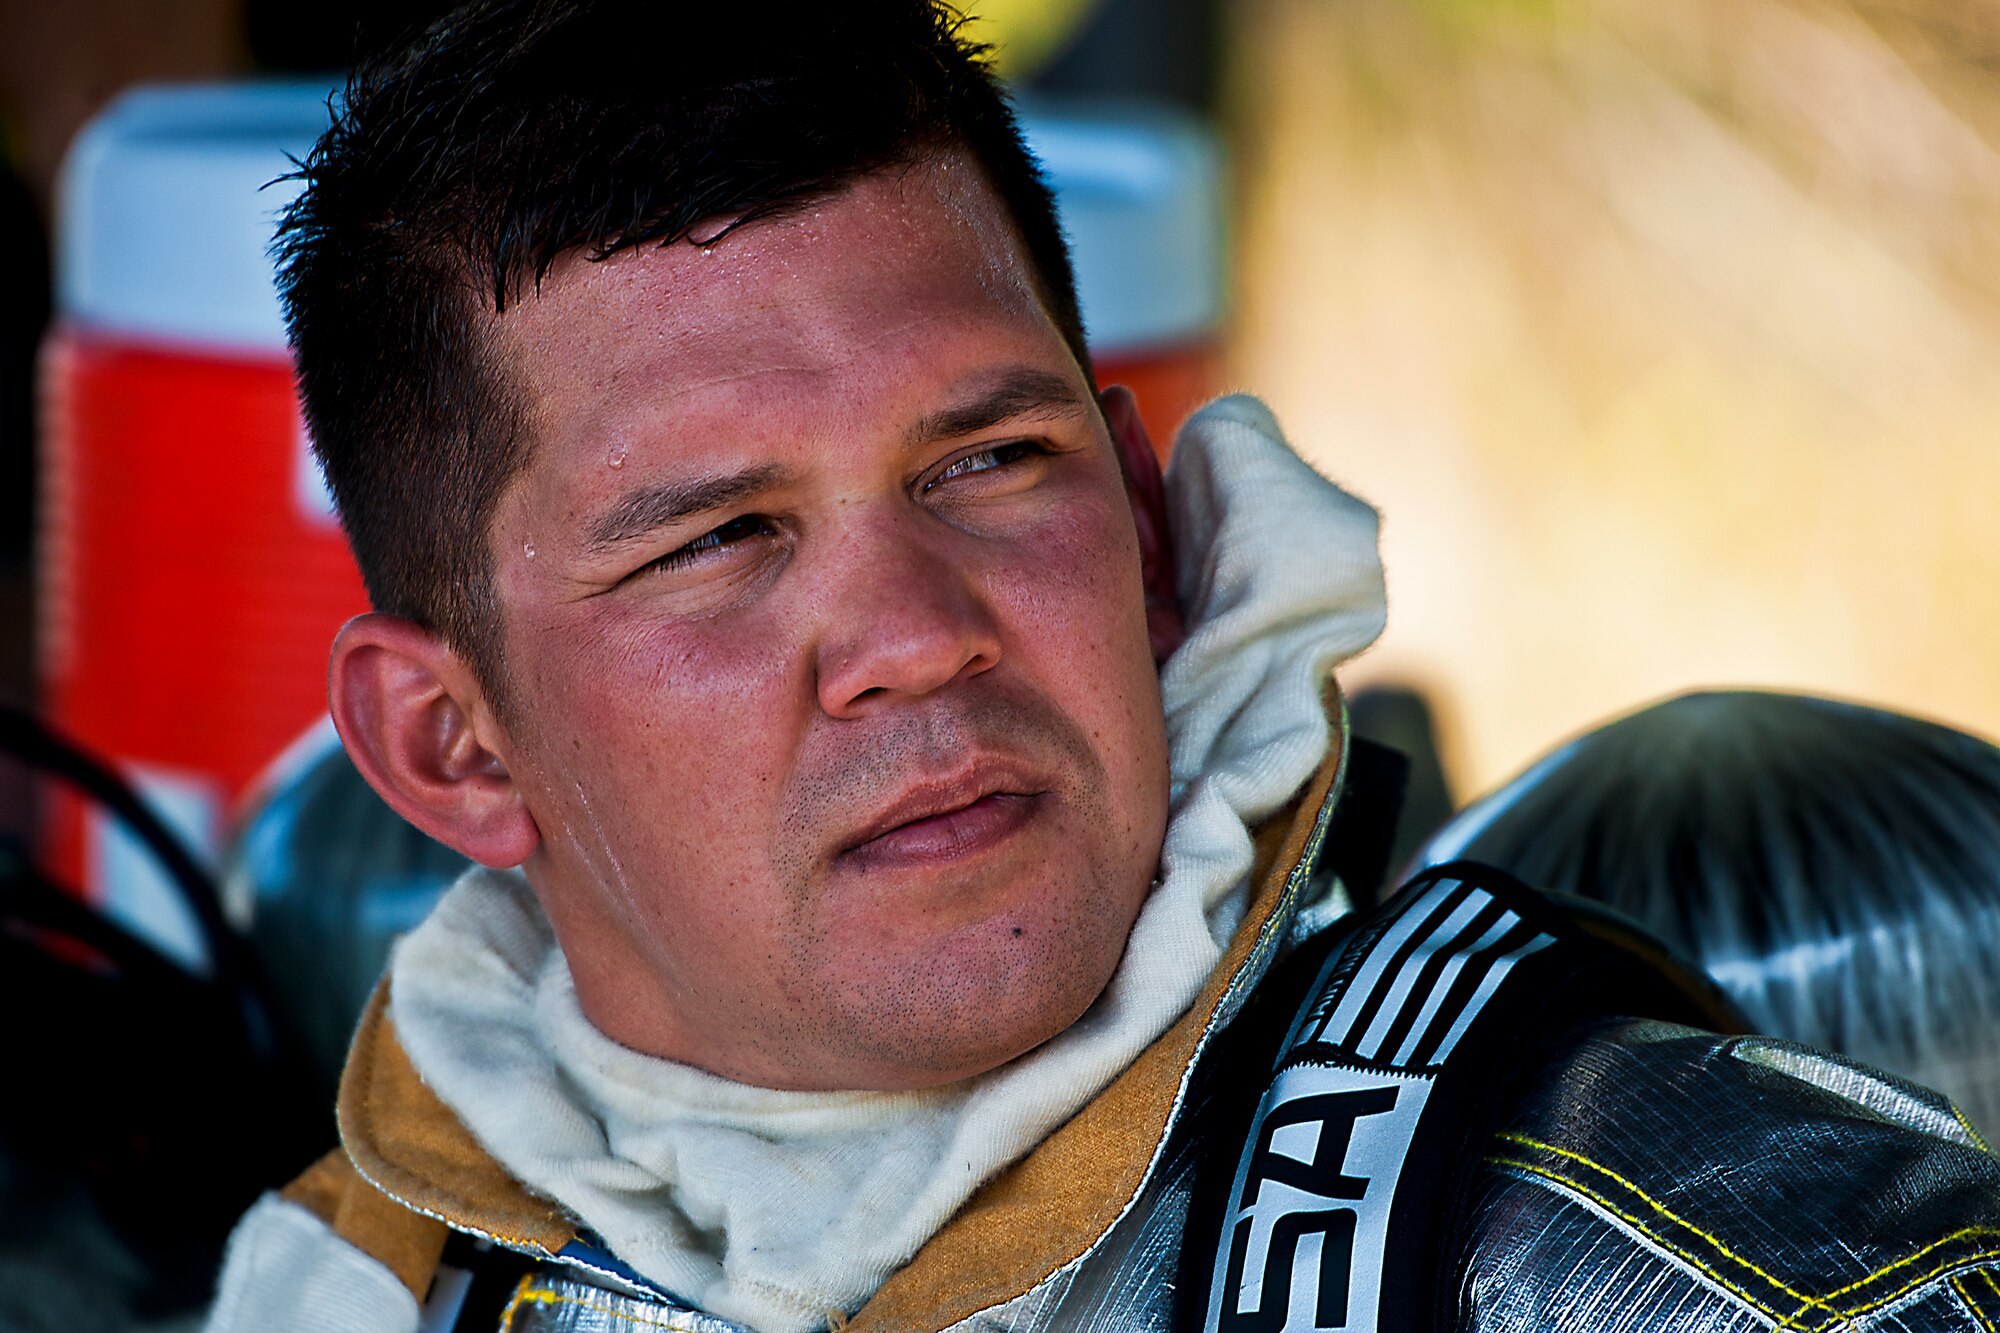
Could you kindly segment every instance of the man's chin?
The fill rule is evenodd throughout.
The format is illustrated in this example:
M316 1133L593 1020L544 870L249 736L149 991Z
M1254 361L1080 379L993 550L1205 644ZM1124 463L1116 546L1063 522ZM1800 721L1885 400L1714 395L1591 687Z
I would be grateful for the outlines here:
M1034 931L1002 925L999 938L980 951L959 948L932 954L925 962L906 968L903 982L876 992L876 1003L850 1012L856 1037L854 1074L867 1080L846 1085L886 1090L936 1087L988 1073L1037 1050L1073 1026L1099 998L1118 968L1130 923L1098 922L1088 927ZM863 998L851 991L840 1000L850 1002Z

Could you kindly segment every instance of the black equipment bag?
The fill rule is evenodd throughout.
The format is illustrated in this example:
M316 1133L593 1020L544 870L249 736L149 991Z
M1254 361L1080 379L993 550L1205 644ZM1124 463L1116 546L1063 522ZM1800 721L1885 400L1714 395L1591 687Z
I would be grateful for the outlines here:
M0 1215L0 1249L9 1253L53 1224L50 1209L76 1218L74 1185L84 1188L96 1214L146 1271L143 1314L190 1308L205 1299L227 1230L259 1193L293 1176L316 1156L331 1133L331 1115L310 1102L296 1048L274 1024L257 964L222 915L214 885L188 851L120 776L22 710L0 704L0 754L68 784L118 821L151 856L191 911L209 958L206 975L190 972L44 874L16 847L0 844L0 1009L12 1019L8 1091L0 1099ZM78 1231L96 1236L97 1221L77 1216ZM105 1284L110 1279L80 1272L78 1281Z

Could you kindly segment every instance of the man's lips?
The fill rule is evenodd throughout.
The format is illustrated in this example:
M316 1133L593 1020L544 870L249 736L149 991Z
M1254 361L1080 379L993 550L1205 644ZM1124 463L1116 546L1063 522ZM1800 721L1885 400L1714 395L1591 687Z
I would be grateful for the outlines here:
M1006 839L1036 814L1046 793L1018 777L994 775L914 787L867 824L837 859L857 868L875 869L939 864L974 855Z

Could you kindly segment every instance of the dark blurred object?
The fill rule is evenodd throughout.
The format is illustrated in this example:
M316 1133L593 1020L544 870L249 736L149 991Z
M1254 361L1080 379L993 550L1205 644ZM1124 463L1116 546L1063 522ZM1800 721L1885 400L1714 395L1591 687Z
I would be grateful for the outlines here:
M338 4L307 5L277 0L248 0L244 7L248 45L253 65L263 71L277 73L313 73L348 68L357 58L388 47L408 32L422 28L455 6L444 0L351 0Z
M16 846L0 848L0 1005L16 1017L9 1054L10 1092L0 1107L0 1272L31 1261L42 1280L0 1290L0 1327L40 1318L48 1291L73 1288L133 1319L154 1319L194 1309L204 1301L229 1228L260 1191L293 1175L333 1139L330 1118L310 1100L294 1047L274 1024L259 972L222 917L215 889L184 848L117 775L16 709L0 708L0 753L71 784L115 815L158 861L200 924L212 966L204 979L184 970L44 877ZM75 1309L66 1328L123 1326ZM75 1246L50 1252L49 1230L68 1232Z
M26 184L10 167L0 163L0 247L13 271L7 300L0 303L0 699L28 700L33 695L32 576L30 561L35 491L34 407L35 353L50 316L47 235ZM33 784L15 767L0 765L0 840L31 838L34 822Z
M1054 94L1171 102L1191 109L1212 110L1217 92L1222 34L1219 0L1102 0L1074 37L1025 81L1032 90ZM274 73L314 73L346 68L359 57L387 48L456 7L450 0L352 0L336 5L301 5L280 0L247 0L243 7L250 59L256 69ZM976 0L962 0L961 8L978 11Z
M11 578L27 561L32 520L33 474L33 372L35 352L49 317L48 240L26 184L13 170L0 170L0 252L8 256L11 269L9 300L0 305L0 577ZM25 676L25 650L11 638L4 639L6 662L0 669L0 687L12 687Z
M238 72L243 62L241 0L66 0L62 3L13 3L0 5L0 112L7 116L7 147L42 216L48 217L57 169L75 132L125 87L138 82L210 79Z
M1222 40L1219 0L1104 0L1073 40L1028 79L1028 87L1040 93L1172 102L1188 109L1214 111Z
M1328 833L1319 873L1337 878L1354 907L1380 902L1389 870L1398 864L1393 858L1394 838L1412 764L1405 754L1356 734L1351 737L1342 789Z
M1422 850L1423 864L1467 858L1496 865L1535 885L1600 901L1645 925L1707 970L1760 1030L1836 1051L1945 1092L1988 1134L2000 1127L2000 746L1934 722L1836 700L1761 691L1681 695L1573 739L1467 810Z
M1403 754L1410 763L1402 794L1401 811L1389 857L1389 867L1403 875L1419 846L1452 816L1455 806L1438 749L1432 710L1425 696L1415 688L1398 685L1376 685L1357 690L1348 700L1349 721L1356 735ZM1356 907L1366 907L1371 903L1357 898Z
M224 867L224 894L238 918L248 913L250 942L271 981L279 1018L302 1042L320 1104L330 1106L357 1019L382 973L393 941L418 923L452 881L472 864L465 857L434 841L398 816L360 777L329 724L297 744L264 782Z

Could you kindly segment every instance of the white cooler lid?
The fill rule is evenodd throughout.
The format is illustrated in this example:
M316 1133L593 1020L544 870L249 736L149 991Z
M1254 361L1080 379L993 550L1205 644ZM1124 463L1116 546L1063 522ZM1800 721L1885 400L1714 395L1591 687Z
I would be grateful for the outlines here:
M55 295L60 315L89 327L142 341L260 354L285 351L285 338L268 249L279 211L298 193L296 182L269 183L293 169L287 155L303 157L329 121L325 83L249 83L144 86L119 96L80 133L63 168ZM1222 316L1224 286L1219 157L1214 134L1194 118L1157 107L1030 104L1022 109L1027 138L1050 176L1075 258L1082 307L1093 351L1108 354L1198 337L1215 329Z
M268 183L293 169L286 153L304 156L328 121L326 84L242 83L144 86L120 95L78 135L63 168L56 247L56 308L62 318L146 342L185 343L252 353L285 352L286 342L268 249L279 212L299 191L296 182Z
M1168 108L1143 105L1046 104L1024 98L1022 128L1057 194L1062 221L1071 246L1088 341L1094 354L1106 355L1202 337L1216 332L1224 316L1226 271L1220 150L1215 134L1197 118Z

